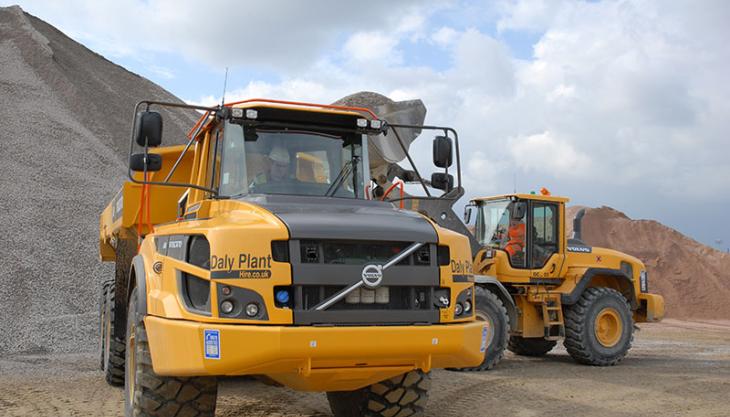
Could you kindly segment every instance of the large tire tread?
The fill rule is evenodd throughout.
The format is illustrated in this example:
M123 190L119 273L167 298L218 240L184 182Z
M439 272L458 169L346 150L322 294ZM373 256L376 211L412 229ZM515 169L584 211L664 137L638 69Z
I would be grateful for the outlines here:
M565 334L564 345L571 357L578 363L595 366L613 366L620 362L627 354L633 341L633 320L629 303L623 295L615 289L603 287L592 287L586 289L577 303L565 309ZM601 353L592 347L592 336L588 330L588 323L595 318L589 315L596 312L591 307L604 298L616 300L621 310L628 313L629 319L623 323L624 328L629 328L630 336L611 354Z
M104 351L102 351L102 369L104 372L107 383L113 386L120 387L124 385L124 377L125 345L124 341L115 334L114 326L115 314L115 291L114 282L110 281L109 285L106 288L106 303L105 322L102 327L106 332L106 327L110 328L111 334L109 346L105 346L102 342L103 349L108 349L108 356L106 360L104 358Z
M404 374L369 386L359 390L344 392L328 392L327 397L332 411L335 417L415 417L422 416L428 399L428 392L431 382L430 374L419 370L415 370Z
M215 414L218 385L215 377L169 377L156 375L153 369L149 344L143 320L137 317L136 309L132 303L136 303L137 289L133 289L129 310L130 316L127 320L137 320L136 327L136 370L129 369L129 378L133 373L136 380L136 385L133 404L127 404L126 417L170 417L174 416L197 417L213 417ZM125 399L127 396L129 387L125 384Z
M557 341L546 340L543 338L525 338L517 336L510 337L507 349L516 354L521 356L538 357L544 356L556 346Z

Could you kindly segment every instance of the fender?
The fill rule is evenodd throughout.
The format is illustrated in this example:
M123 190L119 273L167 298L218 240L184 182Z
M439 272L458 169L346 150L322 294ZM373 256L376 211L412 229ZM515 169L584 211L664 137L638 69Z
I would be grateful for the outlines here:
M503 285L496 277L487 275L474 275L474 283L489 289L502 301L507 311L510 321L510 329L515 331L517 323L517 318L518 314L516 305L512 297Z
M132 291L136 286L138 292L137 305L137 313L143 316L147 315L147 302L146 279L146 275L143 257L138 254L133 258L132 267L130 270L129 287L127 293L130 298Z
M628 300L633 311L638 308L633 279L627 276L623 271L614 269L602 268L588 268L570 294L561 294L561 303L565 305L572 305L578 302L582 294L596 276L609 276L618 279L620 289L623 294Z

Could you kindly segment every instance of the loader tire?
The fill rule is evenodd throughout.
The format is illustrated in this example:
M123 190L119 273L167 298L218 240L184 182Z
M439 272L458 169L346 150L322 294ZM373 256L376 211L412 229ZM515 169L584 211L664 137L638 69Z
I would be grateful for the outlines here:
M596 366L611 366L616 364L624 358L631 346L633 339L633 317L629 304L624 296L614 289L602 287L587 288L577 303L567 308L565 314L565 330L566 334L564 344L569 354L579 363Z
M327 397L332 411L335 417L359 417L422 416L428 399L428 392L431 382L430 374L419 370L415 370L358 390L338 392L327 392Z
M101 364L106 380L109 385L122 387L124 383L124 341L115 334L114 324L115 314L115 289L113 281L109 281L105 288L104 310L102 314L102 341Z
M536 357L543 356L553 349L557 343L556 341L546 340L543 338L525 338L517 336L510 337L507 349L512 352L518 355Z
M450 369L460 371L483 371L490 370L502 360L509 340L510 320L506 309L502 301L493 293L484 287L477 285L475 288L475 294L476 312L477 319L485 322L487 326L487 334L486 349L484 353L484 359L482 363L474 367Z
M126 338L126 374L124 387L125 411L125 417L165 417L170 416L211 417L215 415L217 392L217 379L212 377L178 377L158 376L153 370L151 356L143 316L137 314L137 303L138 291L135 287L132 291L128 307Z

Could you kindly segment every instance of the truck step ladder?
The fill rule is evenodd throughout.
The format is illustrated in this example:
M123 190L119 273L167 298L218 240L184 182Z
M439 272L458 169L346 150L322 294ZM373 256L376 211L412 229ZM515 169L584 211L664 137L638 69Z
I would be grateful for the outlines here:
M545 340L558 340L565 336L564 320L561 301L560 294L547 294L542 302L542 310L545 332Z

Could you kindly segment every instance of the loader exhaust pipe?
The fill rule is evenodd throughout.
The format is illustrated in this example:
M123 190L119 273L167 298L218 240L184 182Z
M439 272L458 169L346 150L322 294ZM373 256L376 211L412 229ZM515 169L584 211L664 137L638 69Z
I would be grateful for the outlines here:
M573 239L577 240L582 241L582 220L585 213L585 209L581 209L577 212L573 222Z

